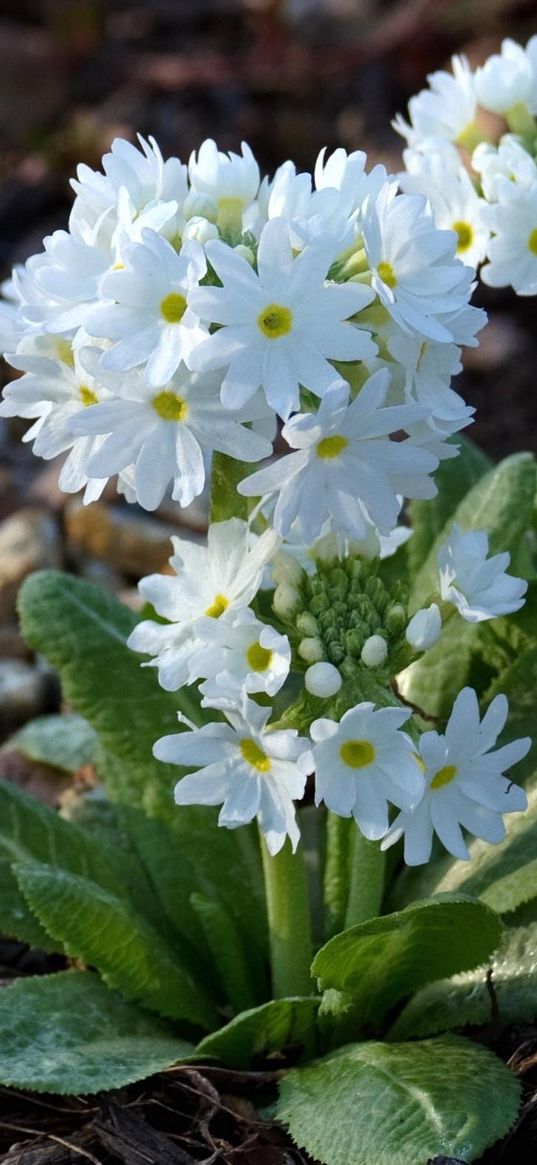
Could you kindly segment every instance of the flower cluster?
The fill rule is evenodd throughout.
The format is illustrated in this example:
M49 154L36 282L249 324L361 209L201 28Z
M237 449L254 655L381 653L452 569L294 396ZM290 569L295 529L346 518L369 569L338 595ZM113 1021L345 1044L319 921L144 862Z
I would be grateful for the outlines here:
M472 71L465 57L453 57L451 74L440 70L429 77L429 88L412 98L409 104L410 123L398 117L394 124L409 144L404 153L406 172L399 177L402 190L426 195L439 228L455 230L458 240L457 253L463 261L481 267L481 280L492 287L512 286L519 295L537 295L537 171L536 158L537 126L537 36L533 36L524 48L508 38L503 41L500 52L489 57L482 66ZM480 123L480 108L503 117L507 132L496 142L490 142Z
M208 140L185 166L177 157L164 161L154 140L139 146L116 140L99 173L79 166L69 231L58 231L12 276L0 320L10 363L23 375L6 387L0 414L34 420L26 435L40 457L66 454L59 483L93 501L113 475L126 499L153 511L168 493L184 508L204 489L211 458L220 453L239 462L226 519L211 523L206 547L176 536L168 573L143 578L139 589L160 618L140 621L128 644L147 656L165 690L199 687L201 727L180 718L179 731L156 742L155 757L193 770L176 785L176 802L221 805L219 823L231 829L257 818L272 855L301 836L295 809L314 773L314 801L356 822L364 837L390 844L404 833L408 862L427 861L434 829L452 854L467 855L459 826L495 842L503 835L502 814L525 807L525 794L511 786L503 771L530 747L526 740L490 753L506 714L505 700L493 703L480 724L474 692L467 689L457 699L445 735L420 733L392 687L393 678L436 642L449 615L475 622L519 609L527 584L506 574L509 555L489 557L486 532L454 530L438 555L438 584L426 608L409 611L407 587L382 575L382 560L395 553L410 534L398 521L405 499L431 499L438 461L458 455L451 438L471 422L473 412L451 386L464 345L474 345L485 315L470 304L478 250L464 251L454 222L436 223L426 198L376 167L368 173L363 152L321 154L312 175L298 174L290 161L263 180L250 149L224 155ZM460 89L460 119L471 120L474 82L461 63L455 81L435 81L434 102L416 98L413 121L430 125L446 84ZM271 457L279 420L287 453L252 473L247 464ZM460 216L474 187L459 174ZM411 129L416 158L430 158L416 129ZM444 138L461 136L446 121Z

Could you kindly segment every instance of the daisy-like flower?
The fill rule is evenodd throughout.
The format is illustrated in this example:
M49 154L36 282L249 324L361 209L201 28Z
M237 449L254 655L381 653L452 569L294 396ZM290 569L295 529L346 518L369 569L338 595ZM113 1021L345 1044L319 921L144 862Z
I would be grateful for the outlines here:
M192 680L206 677L200 689L204 697L204 705L214 705L230 699L237 705L243 693L265 692L272 696L279 691L286 679L290 669L291 652L288 638L257 619L253 611L247 607L236 611L227 619L201 618L196 627L196 632L205 645L194 651L190 660L190 676Z
M517 188L529 189L537 183L537 166L534 160L521 144L516 135L506 134L501 139L497 146L484 142L477 146L472 156L472 168L480 175L484 196L490 202L508 200Z
M338 190L340 199L340 209L346 216L358 218L366 198L375 198L387 179L387 172L382 164L375 165L370 172L366 172L367 155L362 151L354 151L348 154L341 146L326 157L326 149L321 150L316 162L314 173L316 191Z
M264 569L276 548L279 539L270 529L254 540L247 523L237 517L209 526L207 547L176 537L172 538L174 553L169 562L175 573L171 576L151 575L140 581L139 588L142 595L169 624L163 625L147 619L136 625L127 644L134 650L155 656L150 665L158 668L160 685L171 692L188 682L192 650L203 645L203 640L196 633L196 623L202 615L217 619L250 603L260 586Z
M29 322L48 332L66 332L84 325L88 314L99 300L101 283L112 262L110 255L62 230L58 230L44 239L44 251L29 258L24 269L19 269L14 277L14 284L20 298L22 316Z
M256 273L245 259L220 242L207 243L206 254L224 286L201 288L190 293L189 304L204 321L223 325L192 353L192 367L202 370L228 367L222 386L222 402L225 407L239 408L262 386L269 404L285 421L299 406L299 388L301 384L320 397L341 378L329 360L353 361L367 359L377 352L369 333L347 321L372 301L373 293L370 288L355 284L339 285L326 283L326 275L334 257L332 248L316 240L294 257L287 223L279 217L267 223L262 232L258 249Z
M511 285L518 294L525 296L537 294L537 181L527 189L518 187L509 192L503 186L500 192L501 201L488 206L484 212L489 227L493 234L488 246L488 261L481 270L481 278L488 286L499 287Z
M445 156L445 151L440 150L433 153L425 153L407 149L403 154L406 171L399 175L399 185L405 193L425 195L432 209L435 223L440 230L453 230L457 237L456 255L463 263L476 267L484 259L490 232L483 220L482 212L486 202L478 196L466 168L458 164L454 167Z
M453 342L453 333L439 317L443 314L454 312L467 305L474 271L462 265L455 257L457 237L454 232L437 230L425 199L422 195L399 194L394 184L386 183L376 198L365 205L363 221L364 245L372 273L372 285L383 305L402 330L442 342Z
M161 387L167 383L183 360L188 365L191 349L206 335L188 304L186 298L206 272L206 265L202 247L193 241L187 243L177 255L170 243L151 230L144 230L142 243L130 243L123 249L124 267L109 274L102 282L101 293L110 301L101 303L89 313L85 325L90 333L115 341L102 357L103 368L115 371L126 371L144 363L147 383L153 387Z
M402 809L411 809L422 796L424 785L422 773L416 761L414 746L409 736L400 730L411 714L408 709L392 708L375 709L371 702L363 702L346 712L339 723L329 718L317 719L311 726L310 733L314 742L313 755L315 769L316 805L323 801L330 810L343 817L353 816L363 835L370 840L377 840L385 835L389 824L388 808L389 802Z
M436 489L428 474L437 468L437 459L408 441L391 442L388 435L426 416L426 411L416 404L382 408L389 384L389 373L384 368L371 377L350 405L348 385L334 388L325 396L316 414L297 414L283 427L283 437L296 451L243 480L237 488L244 496L263 496L278 493L273 520L275 529L284 536L297 519L306 541L313 542L329 516L337 529L359 540L366 538L371 524L387 535L396 524L400 508L399 494L409 497L432 497Z
M474 78L466 57L462 55L452 57L452 73L438 71L428 76L429 88L412 97L408 105L411 124L406 123L400 115L394 121L394 128L413 146L418 145L423 138L440 138L448 142L464 145L471 139L474 128L477 102L475 92Z
M227 723L210 723L199 729L163 737L154 746L153 752L157 759L187 767L196 766L196 770L180 780L175 788L175 802L179 805L196 804L217 805L223 802L218 824L230 828L237 828L257 817L269 851L273 855L279 852L288 837L295 852L301 834L296 821L294 801L303 797L307 775L312 769L312 758L308 740L299 737L296 730L271 730L267 723L271 709L260 707L246 698L241 709L225 710Z
M109 478L131 464L134 468L133 485L136 499L145 509L153 510L162 502L169 484L173 484L172 498L185 507L202 492L205 484L205 467L203 454L217 450L241 460L257 460L271 454L272 444L267 438L243 426L243 422L267 417L268 411L263 395L258 393L241 411L224 410L220 401L221 376L213 373L204 375L192 373L182 363L164 388L152 389L146 385L141 372L131 372L121 378L118 395L73 420L70 430L77 434L108 434L88 465L89 473Z
M225 153L218 150L215 142L211 139L206 139L197 152L192 153L189 160L188 169L192 191L204 195L214 207L214 217L223 231L241 231L243 212L255 199L259 186L260 177L258 165L250 148L245 142L241 143L241 156L233 152Z
M100 401L104 401L111 395L101 379L94 372L95 361L90 361L91 350L73 348L68 341L63 341L65 359L28 352L9 356L10 364L26 374L5 386L3 399L0 405L0 416L15 416L37 419L24 435L23 441L34 441L33 450L36 455L48 460L69 451L59 475L59 487L66 492L75 492L85 487L85 502L97 500L106 484L108 475L97 478L88 473L88 462L101 440L92 436L75 436L70 427L73 418L79 414L84 414ZM59 345L55 337L46 337L46 342L36 345L38 350L58 351Z
M423 733L420 740L419 754L425 780L425 791L417 806L398 815L382 843L381 848L386 849L404 836L404 860L409 865L418 865L428 862L431 854L433 836L435 831L443 845L453 856L464 860L470 857L461 826L476 836L490 843L500 843L505 835L502 814L526 810L527 800L524 790L509 780L503 773L527 754L531 744L530 738L521 738L491 752L507 719L508 703L504 695L496 695L481 722L476 694L472 688L464 688L457 697L444 736L434 731Z
M389 352L398 363L404 377L404 398L407 403L418 403L428 410L427 424L432 430L446 436L443 425L454 421L456 430L470 424L475 410L464 402L463 398L450 387L451 381L462 369L460 348L454 344L443 344L430 340L421 340L416 336L403 332L396 326L386 331L386 341Z
M488 558L489 541L486 532L478 530L463 532L457 523L453 523L452 533L437 554L440 577L440 591L442 599L456 606L462 617L469 622L477 622L518 611L524 604L528 582L505 573L511 559L508 551Z
M505 38L502 43L500 54L491 54L483 65L476 70L474 81L477 100L485 108L499 114L507 114L516 106L523 104L532 112L537 112L537 94L531 62L524 48L509 38Z

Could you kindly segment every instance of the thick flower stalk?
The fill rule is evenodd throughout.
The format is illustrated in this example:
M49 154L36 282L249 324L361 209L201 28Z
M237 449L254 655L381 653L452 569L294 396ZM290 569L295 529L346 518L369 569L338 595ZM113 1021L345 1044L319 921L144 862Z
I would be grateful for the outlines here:
M469 854L460 827L493 843L502 837L502 814L524 809L525 796L503 773L528 750L526 739L490 753L506 715L506 701L494 702L480 724L475 694L466 689L458 698L446 731L421 734L422 720L400 697L397 676L439 641L448 617L477 622L519 610L527 585L507 573L509 554L488 557L487 533L457 528L438 553L438 584L420 610L410 608L408 588L385 563L412 534L400 520L407 499L432 499L438 462L458 455L453 436L472 421L472 411L450 385L466 345L474 345L485 314L470 305L476 265L487 253L493 274L502 227L489 245L484 199L458 168L456 145L472 141L477 81L462 60L411 104L412 127L403 126L414 154L400 183L378 166L368 174L363 153L320 155L312 178L286 163L264 180L247 145L240 154L223 154L208 140L186 166L177 159L163 160L155 142L114 142L100 173L79 167L69 230L45 239L45 250L14 272L1 320L10 363L24 375L6 387L0 414L34 420L26 436L40 457L67 454L60 485L93 501L113 476L126 498L154 511L168 493L184 508L212 482L207 546L176 536L168 573L143 578L139 590L160 618L140 621L128 641L170 693L192 686L199 692L199 724L179 718L178 731L154 742L154 756L190 771L176 782L175 803L219 806L218 825L233 830L257 819L262 840L276 994L308 993L310 946L306 877L301 844L301 803L306 798L328 811L328 867L348 862L338 818L351 822L354 853L347 922L362 918L382 891L382 848L404 835L405 858L412 865L429 860L433 831L457 857ZM507 158L523 156L511 199L531 197L533 164L524 146L504 143L499 168L481 151L482 172L502 203ZM436 120L450 175L437 206L433 195L441 168L427 148ZM276 461L270 459L278 426L287 451ZM513 105L536 104L531 87Z

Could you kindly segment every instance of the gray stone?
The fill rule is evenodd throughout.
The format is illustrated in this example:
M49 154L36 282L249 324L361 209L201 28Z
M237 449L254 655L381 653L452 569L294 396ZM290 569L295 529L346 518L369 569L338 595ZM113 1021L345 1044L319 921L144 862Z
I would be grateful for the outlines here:
M26 508L18 511L0 523L0 620L5 621L14 613L16 597L20 586L25 577L38 569L62 567L61 539L58 524L52 516L39 509Z

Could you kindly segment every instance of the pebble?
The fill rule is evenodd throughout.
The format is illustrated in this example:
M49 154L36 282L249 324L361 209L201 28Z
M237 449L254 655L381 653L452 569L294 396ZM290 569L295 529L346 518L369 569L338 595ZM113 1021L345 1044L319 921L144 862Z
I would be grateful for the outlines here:
M58 568L62 566L62 551L59 527L54 517L41 510L32 508L23 508L0 523L0 620L8 621L13 614L18 590L25 577L36 570L44 568Z
M0 735L4 737L17 727L43 712L52 710L59 705L59 687L57 679L46 665L33 664L21 659L1 659L0 664Z
M80 500L75 499L65 508L64 519L70 548L110 564L129 577L138 579L147 574L162 570L172 553L171 536L177 534L177 527L160 522L154 518L140 514L134 507L127 508L95 502L85 507Z

